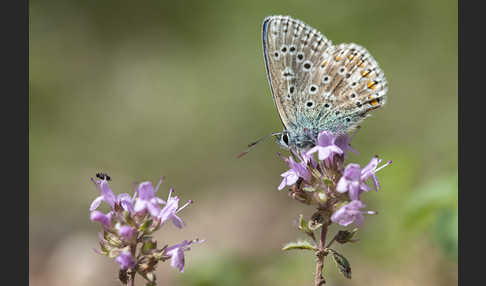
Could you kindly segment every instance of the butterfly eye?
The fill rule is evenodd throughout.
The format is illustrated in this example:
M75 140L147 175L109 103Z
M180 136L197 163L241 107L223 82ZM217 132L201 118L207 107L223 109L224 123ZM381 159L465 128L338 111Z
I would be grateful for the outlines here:
M285 144L288 145L289 143L287 134L283 134L282 139Z

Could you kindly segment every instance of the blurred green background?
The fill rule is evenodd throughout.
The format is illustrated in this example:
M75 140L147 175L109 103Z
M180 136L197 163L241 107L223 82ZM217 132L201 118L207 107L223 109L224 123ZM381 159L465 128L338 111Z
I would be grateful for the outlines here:
M457 285L457 51L457 1L430 0L366 1L362 0L212 1L45 0L30 2L30 112L29 221L30 285L117 285L116 262L95 254L98 225L89 222L89 205L98 194L89 180L96 172L107 171L113 180L111 186L116 193L133 191L133 182L167 177L159 196L165 197L171 185L184 201L192 198L196 203L181 214L188 226L181 230L170 225L162 230L157 239L170 245L196 236L207 240L187 253L186 273L180 274L166 263L159 266L157 274L162 285L312 285L315 266L313 254L281 251L283 244L303 237L295 228L299 213L310 214L312 209L296 202L276 189L286 165L276 154L280 149L275 143L265 142L241 159L234 158L250 141L282 128L271 97L262 55L261 26L265 16L276 14L291 15L318 29L335 43L354 42L365 46L379 63L389 81L388 104L364 122L352 145L361 152L348 158L363 165L375 154L394 163L377 174L384 189L378 193L371 192L363 197L369 208L379 211L379 215L367 218L358 243L338 247L351 261L353 280L343 279L329 260L325 272L329 285Z

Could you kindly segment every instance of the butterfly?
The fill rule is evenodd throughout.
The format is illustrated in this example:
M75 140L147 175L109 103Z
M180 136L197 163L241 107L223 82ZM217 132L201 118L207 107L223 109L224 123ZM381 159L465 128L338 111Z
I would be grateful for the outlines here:
M386 102L387 82L382 71L375 60L365 48L353 43L335 45L317 30L299 20L286 16L269 16L264 19L263 26L263 47L266 70L271 89L273 99L284 128L283 132L276 133L270 135L277 136L278 143L286 149L301 150L312 147L319 132L328 130L336 134L346 133L357 127L362 120L369 116L369 112L383 106Z

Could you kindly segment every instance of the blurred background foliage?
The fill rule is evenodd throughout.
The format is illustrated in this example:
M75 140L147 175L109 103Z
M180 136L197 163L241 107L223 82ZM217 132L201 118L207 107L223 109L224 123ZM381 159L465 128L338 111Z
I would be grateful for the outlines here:
M196 203L181 214L188 226L181 231L169 225L160 234L158 240L171 244L197 236L207 241L188 252L186 273L180 274L166 264L159 266L158 275L162 285L312 285L315 259L310 253L281 252L282 244L302 237L295 228L299 213L310 214L312 210L292 200L276 189L286 165L276 154L280 149L275 143L263 143L242 159L234 158L252 140L282 128L271 98L262 56L261 25L264 17L273 14L287 14L300 19L319 30L335 43L355 42L369 49L384 71L389 83L388 104L364 122L352 145L361 152L348 158L363 165L375 154L394 163L377 174L384 189L378 193L370 192L363 198L369 208L379 211L379 216L368 217L359 235L361 242L343 247L341 251L349 258L353 269L353 279L349 281L341 277L329 260L325 272L331 285L457 285L457 40L457 1L398 0L392 1L337 0L224 1L32 0L30 4L30 98L29 225L30 285L116 285L116 263L91 251L96 245L98 226L89 222L88 206L98 194L88 179L101 169L111 174L114 192L132 192L134 182L167 177L159 196L164 197L172 185L184 201L192 198Z

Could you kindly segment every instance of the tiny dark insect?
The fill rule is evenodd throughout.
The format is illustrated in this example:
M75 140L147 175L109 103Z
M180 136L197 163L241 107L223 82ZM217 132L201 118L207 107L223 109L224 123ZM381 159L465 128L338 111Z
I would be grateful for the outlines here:
M111 181L110 175L109 177L107 173L96 173L96 177L102 180Z

